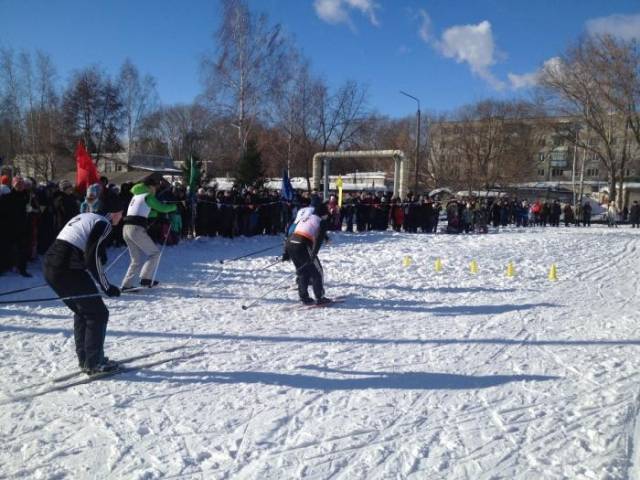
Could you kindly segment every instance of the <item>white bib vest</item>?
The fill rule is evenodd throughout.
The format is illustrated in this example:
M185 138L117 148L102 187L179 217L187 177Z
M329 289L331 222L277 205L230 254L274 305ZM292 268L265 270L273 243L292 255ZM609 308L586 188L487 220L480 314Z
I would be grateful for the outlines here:
M146 201L146 197L149 193L144 193L133 196L127 210L127 216L137 216L145 218L148 218L151 208L147 205Z
M85 250L89 237L90 233L97 222L109 222L106 218L100 215L92 213L82 213L72 218L63 228L58 235L57 239L63 240L73 245L83 251Z
M300 220L297 224L294 233L298 235L302 236L310 240L315 241L316 236L320 228L321 218L315 215L308 215Z
M294 223L298 223L305 218L313 214L315 210L314 207L306 207L301 209L297 212L297 214Z

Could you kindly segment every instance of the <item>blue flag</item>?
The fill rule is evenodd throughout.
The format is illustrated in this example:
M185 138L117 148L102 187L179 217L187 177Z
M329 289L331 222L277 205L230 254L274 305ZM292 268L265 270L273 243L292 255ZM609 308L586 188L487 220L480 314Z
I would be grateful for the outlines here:
M283 170L281 193L281 198L287 201L292 201L294 196L294 190L289 179L287 169Z

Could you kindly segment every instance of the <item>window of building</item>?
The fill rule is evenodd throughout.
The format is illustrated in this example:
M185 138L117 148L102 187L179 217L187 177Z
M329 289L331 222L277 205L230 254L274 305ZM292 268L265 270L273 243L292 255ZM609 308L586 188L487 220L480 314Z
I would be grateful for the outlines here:
M539 155L539 160L540 162L544 162L545 160L545 154L544 152L540 152Z
M542 177L543 175L544 177L545 171L544 169L538 169L537 174Z
M564 139L560 136L557 135L553 137L552 142L553 140L553 145L554 147L563 146L564 144Z
M552 151L551 154L551 165L555 167L565 167L567 164L567 152L563 150L559 150L561 151Z
M551 176L554 177L562 176L563 172L563 169L559 168L552 168L551 171Z

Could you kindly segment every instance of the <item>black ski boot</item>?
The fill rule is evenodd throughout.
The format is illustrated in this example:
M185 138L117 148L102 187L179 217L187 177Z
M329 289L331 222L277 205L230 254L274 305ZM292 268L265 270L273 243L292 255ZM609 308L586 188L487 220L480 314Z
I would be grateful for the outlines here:
M302 298L301 301L304 305L310 305L314 304L314 300L313 299L309 297L304 297L306 298Z
M321 305L328 304L333 302L333 300L324 296L316 300L316 305Z
M160 283L156 280L154 280L152 284L152 281L149 279L141 279L140 284L145 287L149 287L149 288L157 286Z
M116 361L109 360L106 356L101 362L96 365L92 367L85 366L83 369L83 372L90 376L95 375L101 373L111 372L118 369L119 365Z

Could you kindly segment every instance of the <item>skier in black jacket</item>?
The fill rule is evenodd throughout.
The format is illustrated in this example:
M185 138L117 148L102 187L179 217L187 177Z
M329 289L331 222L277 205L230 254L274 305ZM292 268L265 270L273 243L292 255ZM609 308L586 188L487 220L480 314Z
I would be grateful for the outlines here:
M308 215L302 215L298 220L293 231L286 242L286 250L282 260L291 259L296 268L298 291L300 299L305 305L315 303L310 297L308 291L309 284L312 285L317 304L331 303L330 299L324 297L323 276L323 270L317 255L323 241L328 240L327 232L328 228L328 209L326 204L322 203L313 210L308 208Z
M44 275L47 282L61 298L88 295L96 295L85 298L67 299L62 301L74 312L74 335L76 350L80 368L89 375L114 370L119 366L104 356L103 349L109 312L98 292L94 282L98 283L104 292L110 297L120 296L120 290L109 283L103 270L103 266L106 262L105 241L111 231L111 225L117 225L122 217L122 208L115 202L106 208L105 216L92 213L84 213L76 215L63 227L56 239L45 255L44 262Z

